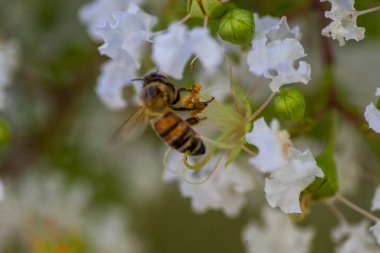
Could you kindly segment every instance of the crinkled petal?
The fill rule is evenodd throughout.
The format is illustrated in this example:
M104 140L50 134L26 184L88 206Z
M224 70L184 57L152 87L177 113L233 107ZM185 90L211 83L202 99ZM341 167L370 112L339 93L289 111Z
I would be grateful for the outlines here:
M273 172L284 167L287 163L287 152L288 148L291 143L288 133L285 131L279 131L279 124L277 120L272 121L270 129L262 117L254 122L254 126L252 132L246 134L246 141L251 144L255 145L259 150L258 155L254 157L250 158L250 163L254 165L260 172L264 173L269 172Z
M208 29L202 28L196 28L191 31L190 35L191 39L190 44L191 42L193 52L199 57L199 59L204 67L209 70L213 70L222 63L223 59L224 50L222 46L217 43L210 35Z
M323 177L323 172L317 165L315 160L310 151L308 150L302 153L300 151L293 148L289 148L289 156L290 158L288 164L284 167L274 172L270 177L265 180L265 191L267 200L270 206L275 207L279 207L286 213L302 213L300 206L299 199L300 194L308 185L314 181L315 177Z
M340 46L344 46L346 41L353 39L357 41L364 39L365 29L357 26L356 22L357 16L355 13L354 2L353 0L328 0L331 4L331 10L325 12L325 17L329 18L333 21L322 30L322 35L338 40ZM325 1L327 0L320 0Z
M263 208L262 215L265 223L262 225L252 222L247 225L243 231L243 240L246 246L248 253L277 253L281 252L304 253L310 252L312 240L316 231L310 228L298 228L287 216L280 212L269 208Z
M97 93L103 102L111 109L119 109L124 108L127 104L124 98L123 94L123 90L127 85L131 85L131 79L136 78L136 73L134 65L132 60L123 60L116 61L112 60L103 64L101 70L101 74L98 79L98 84L96 90Z
M191 45L189 43L190 39L187 28L182 25L175 24L170 26L169 31L163 34L156 36L155 41L153 45L153 51L152 56L154 61L163 73L167 74L173 77L178 79L182 78L184 68L192 53Z
M303 47L297 39L300 38L299 28L290 29L284 16L277 24L273 25L275 19L268 19L268 25L258 23L261 29L267 28L266 30L262 30L256 34L252 42L252 48L247 57L247 61L250 71L259 76L263 76L271 79L270 88L276 93L282 85L292 83L300 82L307 84L310 80L311 68L309 64L299 60L306 55Z
M369 128L373 129L375 132L380 133L380 110L377 109L373 103L372 103L366 107L364 115L367 122L368 122L369 126Z
M116 60L121 57L126 57L125 55L131 56L137 68L140 68L140 60L145 43L144 42L148 40L150 35L150 31L152 27L156 22L156 18L143 12L135 4L131 4L128 10L124 12L114 12L112 15L115 21L114 23L108 23L97 29L98 34L103 38L104 44L98 48L100 53L108 56L111 58Z

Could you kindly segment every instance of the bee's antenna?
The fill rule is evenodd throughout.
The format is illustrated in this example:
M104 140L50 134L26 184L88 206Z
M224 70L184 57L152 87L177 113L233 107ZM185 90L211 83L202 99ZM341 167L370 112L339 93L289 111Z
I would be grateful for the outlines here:
M159 71L159 67L158 65L156 72L158 75Z
M131 79L131 82L138 81L143 81L145 79L139 78L134 78L136 79Z

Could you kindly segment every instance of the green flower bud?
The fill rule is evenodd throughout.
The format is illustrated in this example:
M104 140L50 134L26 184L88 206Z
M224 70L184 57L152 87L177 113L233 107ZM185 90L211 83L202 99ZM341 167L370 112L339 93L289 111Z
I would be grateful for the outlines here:
M252 40L254 33L254 23L253 14L249 11L241 9L232 9L223 16L220 21L219 28L219 33L222 39L231 42L235 44L244 44L248 43Z
M188 0L187 3L187 11L190 16L194 18L202 18L206 15L210 18L218 18L224 15L228 9L228 5L220 2L220 0Z
M274 96L273 101L274 110L279 117L286 119L290 119L294 121L299 121L303 118L305 111L305 100L303 95L300 89L293 87L282 87L278 93Z
M376 107L379 111L380 109L380 100L379 98L376 104Z
M204 17L204 13L202 9L202 3L196 0L188 0L187 3L187 12L191 17L196 18L202 18Z

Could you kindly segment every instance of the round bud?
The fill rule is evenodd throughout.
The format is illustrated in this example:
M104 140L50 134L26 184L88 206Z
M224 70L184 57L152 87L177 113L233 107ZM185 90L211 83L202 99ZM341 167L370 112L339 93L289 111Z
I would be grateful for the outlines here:
M233 9L228 12L220 19L219 28L219 33L222 39L231 42L235 44L244 44L248 43L252 40L254 33L254 23L253 14L249 11L241 9Z
M305 111L305 100L303 95L300 89L293 87L282 87L278 93L274 96L273 101L274 110L278 116L285 119L289 119L295 121L299 121L303 118Z

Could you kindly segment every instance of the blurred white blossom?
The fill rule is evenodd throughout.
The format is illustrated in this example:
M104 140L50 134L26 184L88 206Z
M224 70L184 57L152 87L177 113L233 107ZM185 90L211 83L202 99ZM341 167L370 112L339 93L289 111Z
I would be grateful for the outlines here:
M82 242L85 242L91 252L111 252L115 253L134 252L141 252L139 241L131 234L127 230L125 219L120 213L116 212L105 213L101 215L90 208L89 197L89 188L85 185L80 185L66 186L64 180L59 174L39 175L34 175L28 174L15 187L7 191L7 197L0 205L0 249L6 245L10 240L17 238L18 241L23 240L33 240L42 242L47 238L54 235L50 234L53 228L59 234L65 235L70 234ZM61 238L50 238L59 240Z
M95 40L100 41L102 37L97 33L97 29L109 23L113 23L113 19L112 14L116 11L126 11L132 2L137 4L141 2L140 0L96 0L92 2L85 5L80 9L79 13L79 17L82 22L87 25L88 31L90 36Z
M298 228L289 218L289 217L278 211L268 208L263 208L262 215L264 222L263 226L253 222L249 223L245 228L243 232L243 239L248 253L277 253L281 252L304 253L311 252L311 245L314 235L314 231L310 228Z
M374 237L370 234L368 229L369 225L368 221L363 221L359 223L354 225L348 225L342 224L338 227L332 231L332 236L334 241L339 244L336 251L338 253L376 253L380 252L380 246L376 245Z
M364 115L369 125L369 128L373 129L375 132L380 133L380 110L375 107L374 103L370 103L372 104L367 105ZM377 88L375 94L376 97L380 97L380 88Z
M6 88L11 85L14 74L19 65L20 55L20 47L17 41L11 39L6 41L0 41L0 110L5 108L6 100Z
M372 232L375 237L378 244L379 246L380 244L380 221L378 221L374 226L370 227L370 231Z
M119 60L111 60L104 63L101 68L101 73L98 78L96 91L99 96L104 103L111 109L121 109L128 105L126 100L125 100L123 91L126 86L132 85L131 81L136 75L136 70L132 62L128 62Z
M104 44L99 49L100 53L106 55L115 60L122 59L126 59L128 56L132 58L136 68L140 68L140 59L146 42L149 41L151 30L157 21L156 18L144 12L135 4L131 4L127 11L123 12L118 11L113 13L112 15L115 20L114 22L110 22L101 27L98 28L97 32L104 39Z
M372 200L371 210L373 211L380 210L380 186L376 188L375 194Z
M330 11L325 11L325 17L329 18L333 21L329 25L322 30L322 35L338 40L340 46L345 45L345 41L353 39L357 41L364 39L365 29L361 27L357 27L356 21L357 17L356 11L354 7L354 0L321 0L321 2L329 1L332 6Z
M154 61L161 71L177 79L183 78L182 77L185 65L194 53L207 71L212 71L223 62L224 49L210 34L208 28L200 28L198 27L190 30L184 25L176 23L171 25L167 31L156 36L153 45L153 52L152 56Z
M301 82L307 84L310 79L311 69L310 65L304 61L298 60L306 56L304 49L299 40L300 36L299 27L289 28L286 17L282 17L281 20L265 16L264 18L259 18L257 14L254 14L256 30L255 35L252 41L252 47L247 57L247 61L250 71L259 76L263 76L272 80L269 86L273 92L277 92L282 85Z
M180 174L180 170L186 170L181 162L182 154L171 152L168 158L168 167L163 176L164 181L169 181L178 180L180 189L183 196L191 198L192 207L194 212L203 213L210 209L213 210L222 210L226 216L233 217L237 216L242 208L246 203L246 193L253 189L253 180L248 172L232 163L226 170L224 167L225 159L222 159L219 163L215 171L208 180L200 184L194 184L184 181ZM213 157L201 170L196 172L187 170L184 177L192 182L200 182L208 176L217 162L217 158Z
M310 184L314 181L315 177L323 177L323 172L318 166L312 154L309 150L302 152L292 147L287 132L279 130L278 122L274 121L271 128L269 128L262 117L254 122L254 126L252 132L246 135L247 142L251 144L256 145L259 150L258 155L250 160L253 164L260 172L264 173L268 172L272 173L265 181L265 188L266 198L271 207L280 207L283 212L290 213L302 213L299 201L300 193Z

